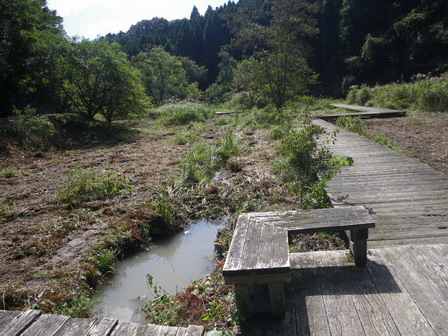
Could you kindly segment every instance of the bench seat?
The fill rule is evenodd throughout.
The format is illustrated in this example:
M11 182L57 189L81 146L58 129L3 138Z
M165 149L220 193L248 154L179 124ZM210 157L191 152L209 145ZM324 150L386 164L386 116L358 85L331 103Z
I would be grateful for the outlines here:
M375 226L374 222L366 209L361 206L349 206L337 208L276 212L250 213L241 214L238 220L223 270L225 283L234 285L238 309L247 316L256 310L250 296L250 285L268 285L270 310L272 315L281 317L284 313L284 301L283 284L291 280L291 271L288 246L291 233L310 233L349 230L350 250L357 266L364 266L367 260L367 249L368 229Z

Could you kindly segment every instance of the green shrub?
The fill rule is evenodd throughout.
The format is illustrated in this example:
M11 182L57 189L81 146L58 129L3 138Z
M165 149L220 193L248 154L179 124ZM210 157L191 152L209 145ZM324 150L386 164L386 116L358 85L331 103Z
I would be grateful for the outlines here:
M12 135L22 148L37 150L51 147L53 138L55 134L55 128L52 122L45 116L41 116L37 115L36 109L27 106L22 110L14 109L14 117L10 118L10 120L12 127Z
M17 177L20 173L17 169L13 168L4 168L0 173L0 178L10 178Z
M448 111L448 77L446 79L438 82L434 82L429 85L421 87L422 92L420 96L419 102L419 106L423 109L431 111Z
M126 182L125 176L109 171L104 172L100 174L96 174L93 170L84 168L75 168L70 171L68 178L65 184L57 194L58 199L70 205L76 205L84 201L100 199L119 194L124 190L131 191L131 187Z
M212 112L205 106L200 104L190 103L185 104L170 104L164 105L156 109L155 112L158 116L158 119L161 124L165 126L176 125L184 125L188 124L192 122L202 122L208 119L213 116L213 112Z
M355 104L396 109L414 109L441 112L448 112L448 78L446 74L441 76L427 79L421 79L412 83L389 84L370 88L365 87L359 88L353 88L347 93L346 101L351 104Z
M361 117L354 117L342 116L344 117L339 117L336 122L336 125L349 131L356 133L360 135L365 135L365 133L362 127L361 121Z
M185 145L185 144L199 141L201 138L189 131L182 131L184 132L177 133L168 143L168 144Z
M290 189L301 197L301 206L305 208L320 208L329 206L325 190L328 180L338 172L342 166L353 164L353 159L346 157L341 158L332 156L325 144L334 139L335 135L329 134L324 128L312 123L309 119L301 118L298 129L290 131L287 136L282 139L278 150L283 158L274 168L274 173L279 174L283 181Z
M297 181L302 186L311 186L317 179L318 172L325 167L325 164L331 157L329 150L325 147L320 146L319 141L325 138L328 134L324 128L313 123L307 119L302 119L298 130L291 131L287 136L283 138L280 144L279 152L285 159L280 166L280 171L288 181Z
M286 136L288 135L291 130L291 124L287 123L280 125L276 125L272 127L270 132L269 134L269 138L272 140L278 140L282 139Z
M228 129L224 135L223 140L212 145L202 143L198 144L189 151L181 164L182 169L181 178L181 182L186 184L197 183L212 178L215 172L226 164L230 158L237 155L241 152L241 148L236 136L232 130Z
M371 98L370 90L367 88L361 88L357 93L357 103L364 106Z

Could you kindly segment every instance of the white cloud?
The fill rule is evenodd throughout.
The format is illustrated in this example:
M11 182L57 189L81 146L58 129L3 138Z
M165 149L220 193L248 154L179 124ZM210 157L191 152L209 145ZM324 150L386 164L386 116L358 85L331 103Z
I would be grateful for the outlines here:
M223 4L227 0L117 0L47 0L48 7L57 10L58 14L64 18L64 26L69 36L77 35L92 38L109 33L115 33L121 30L125 31L132 25L143 19L150 19L154 17L163 17L169 20L183 18L189 16L194 5L197 6L200 12L204 13L209 4L215 7Z

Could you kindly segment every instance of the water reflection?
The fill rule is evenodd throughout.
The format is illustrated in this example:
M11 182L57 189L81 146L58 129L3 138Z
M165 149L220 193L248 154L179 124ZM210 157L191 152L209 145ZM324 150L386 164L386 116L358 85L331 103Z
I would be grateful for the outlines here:
M143 252L125 260L117 267L115 276L110 279L109 283L100 289L97 298L100 302L94 309L94 313L103 316L116 318L121 321L138 322L144 322L144 314L137 311L152 294L147 285L146 274L151 274L154 278L154 284L161 286L168 292L173 294L187 286L194 280L201 278L212 271L213 265L211 258L213 254L214 242L218 229L223 227L225 221L214 222L200 221L190 227L188 231L180 233L168 239L157 241L155 247L149 251Z

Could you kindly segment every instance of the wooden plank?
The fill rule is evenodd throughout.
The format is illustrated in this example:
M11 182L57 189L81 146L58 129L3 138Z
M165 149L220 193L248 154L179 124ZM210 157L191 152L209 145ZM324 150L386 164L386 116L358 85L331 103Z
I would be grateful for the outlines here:
M268 284L269 298L271 316L278 317L283 317L285 313L285 303L284 290L283 288L284 284L282 283L270 283L272 284Z
M111 335L112 336L129 336L146 335L150 335L159 336L159 326L150 326L152 325L144 326L136 323L122 322L117 325L113 331ZM148 330L151 330L151 333L148 333Z
M185 328L179 327L177 332L175 336L185 336L187 333L187 328ZM202 336L204 334L198 334Z
M442 255L442 259L440 256L436 255L434 250L431 251L427 246L408 246L410 247L403 248L403 250L422 272L434 288L441 296L446 301L448 301L448 260L446 259L446 255Z
M354 304L353 296L347 293L347 289L344 285L342 277L343 273L338 266L345 264L345 260L341 260L335 266L335 260L331 260L327 258L328 254L320 253L313 253L318 268L318 274L321 292L323 296L326 313L329 325L331 331L331 335L365 335L364 331Z
M239 261L237 268L239 270L257 270L256 264L258 256L259 250L259 239L263 231L268 229L268 227L264 225L259 225L251 219L247 233L242 250L242 256Z
M371 107L355 105L340 103L332 103L331 106L344 109L357 111L370 112L382 111L389 112L405 112L405 110L398 110L385 108L377 107Z
M412 260L408 256L401 247L390 249L385 249L383 255L390 266L394 269L395 273L414 300L422 313L437 334L442 334L446 332L446 321L448 321L448 304L435 288L431 284L426 277Z
M185 336L201 336L203 335L205 330L203 326L191 325L189 325L187 330Z
M374 284L396 325L402 335L416 336L425 335L435 335L435 332L421 312L419 308L402 283L379 250L371 250L369 257L370 261L367 265L367 269Z
M364 331L368 335L400 335L400 334L387 308L378 292L372 283L368 271L364 268L354 267L347 264L344 253L340 251L336 252L328 252L324 254L328 259L329 263L341 266L336 268L334 272L339 272L340 285L347 294L351 294L353 299L354 304Z
M178 327L160 326L159 325L158 336L176 336L177 332L178 334L179 329Z
M90 328L86 334L86 336L103 336L110 335L111 333L117 325L118 324L118 320L117 319L109 318L102 318L102 319L98 321Z
M425 237L402 239L394 239L384 240L386 239L375 240L369 239L369 247L377 249L378 248L392 247L396 247L406 245L414 245L437 244L448 244L448 239L447 235L442 237Z
M308 253L300 253L290 254L291 267L295 276L293 277L294 291L294 299L297 330L297 335L303 335L330 336L331 334L326 312L318 275L316 263L313 256L313 252Z
M43 314L28 328L24 332L21 336L52 336L56 334L56 333L70 318L66 316L55 315L51 314Z
M36 310L28 310L17 315L4 327L2 332L2 336L17 336L24 332L41 314L41 312Z
M255 255L256 259L256 269L263 269L284 270L289 273L290 267L288 251L288 234L286 230L276 228L276 227L269 225L251 224L253 225L262 228L260 237L258 241L258 253Z
M0 334L4 331L4 327L21 313L17 311L10 311L0 310Z
M223 272L235 270L239 267L244 245L247 234L248 226L250 219L249 214L241 214L238 218L237 224L234 232L232 240L226 260L223 268Z
M56 333L55 336L82 336L86 335L87 331L93 326L96 320L97 319L70 318Z

